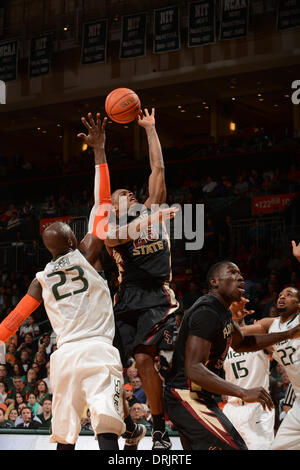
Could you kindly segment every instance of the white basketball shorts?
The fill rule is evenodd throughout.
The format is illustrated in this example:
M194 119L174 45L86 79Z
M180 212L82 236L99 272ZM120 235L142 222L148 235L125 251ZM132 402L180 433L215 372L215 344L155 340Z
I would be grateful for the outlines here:
M266 409L265 411L260 403L246 403L242 405L228 403L224 406L223 411L244 440L249 450L270 450L274 437L274 426L275 414L274 409L270 411Z
M122 367L118 350L110 344L101 339L88 339L80 341L65 343L50 356L50 381L53 395L52 412L52 434L49 441L64 444L75 444L81 429L80 419L86 405L91 410L91 422L95 435L102 433L113 433L119 436L125 431L123 403L122 395L123 383Z

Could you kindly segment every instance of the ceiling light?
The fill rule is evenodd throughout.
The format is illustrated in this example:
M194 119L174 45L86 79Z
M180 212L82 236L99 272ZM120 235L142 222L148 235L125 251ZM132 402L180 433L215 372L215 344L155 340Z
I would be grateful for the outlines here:
M180 105L176 106L180 109L183 107Z
M181 110L182 113L186 112L186 110L182 109Z
M58 122L57 127L61 127L61 126Z
M206 105L206 102L204 101L201 103L204 105Z
M233 102L234 101L237 99L234 97L231 98Z
M260 97L263 95L260 93L258 93L257 96Z
M128 129L128 126L124 126L125 129Z
M289 98L289 94L284 94L284 97Z
M195 116L198 118L199 118L203 117L200 115Z
M66 31L68 31L69 27L68 26L64 26L63 30Z
M88 149L88 145L85 143L83 143L82 146L82 151L86 151Z
M231 131L235 131L236 129L236 123L232 122L230 122L229 127Z
M274 104L274 107L278 108L276 107L280 106L278 104Z
M259 101L264 101L264 98L259 98Z
M209 106L205 106L205 109L208 110L209 108Z

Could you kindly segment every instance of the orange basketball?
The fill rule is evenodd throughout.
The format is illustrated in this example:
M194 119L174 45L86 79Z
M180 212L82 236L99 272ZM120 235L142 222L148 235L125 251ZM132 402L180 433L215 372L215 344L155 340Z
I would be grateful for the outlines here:
M114 121L121 124L129 123L135 120L137 117L141 108L140 100L137 94L133 90L125 88L119 88L112 91L107 97L105 103L105 109L108 116Z

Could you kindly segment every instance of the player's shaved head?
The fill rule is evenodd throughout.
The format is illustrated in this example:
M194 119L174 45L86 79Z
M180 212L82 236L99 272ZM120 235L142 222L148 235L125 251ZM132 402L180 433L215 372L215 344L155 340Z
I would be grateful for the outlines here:
M50 252L54 258L58 256L63 255L72 250L76 249L77 245L77 241L74 233L68 224L58 221L47 227L42 236L44 245Z
M224 260L219 262L218 262L211 266L207 274L206 279L207 284L209 289L211 288L211 280L214 279L219 276L225 266L235 264L228 260Z

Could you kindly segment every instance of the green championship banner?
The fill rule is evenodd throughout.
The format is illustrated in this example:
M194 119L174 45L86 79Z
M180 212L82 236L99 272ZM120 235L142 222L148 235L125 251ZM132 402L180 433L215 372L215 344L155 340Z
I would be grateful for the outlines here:
M153 53L160 53L174 51L180 49L180 36L179 13L179 6L171 6L154 10L154 23L153 46Z
M0 42L0 80L6 82L18 79L17 78L18 54L18 40L11 40L13 41Z
M82 51L81 63L86 64L97 63L106 61L107 45L108 23L108 19L103 19L97 21L86 23L83 26Z
M120 59L142 57L146 55L146 13L137 13L139 14L126 15L122 17L122 28L120 48Z
M277 30L284 30L299 27L300 25L300 0L279 0L278 4L277 17Z
M220 35L219 39L221 40L238 38L247 36L248 32L249 12L249 0L222 0L221 9L220 31Z
M215 41L215 0L200 0L195 2L190 3L188 7L188 15L189 19L188 26L188 47L194 47L216 42Z
M48 33L31 39L30 57L29 64L29 75L31 78L40 76L48 74L51 70L53 50L54 33Z

